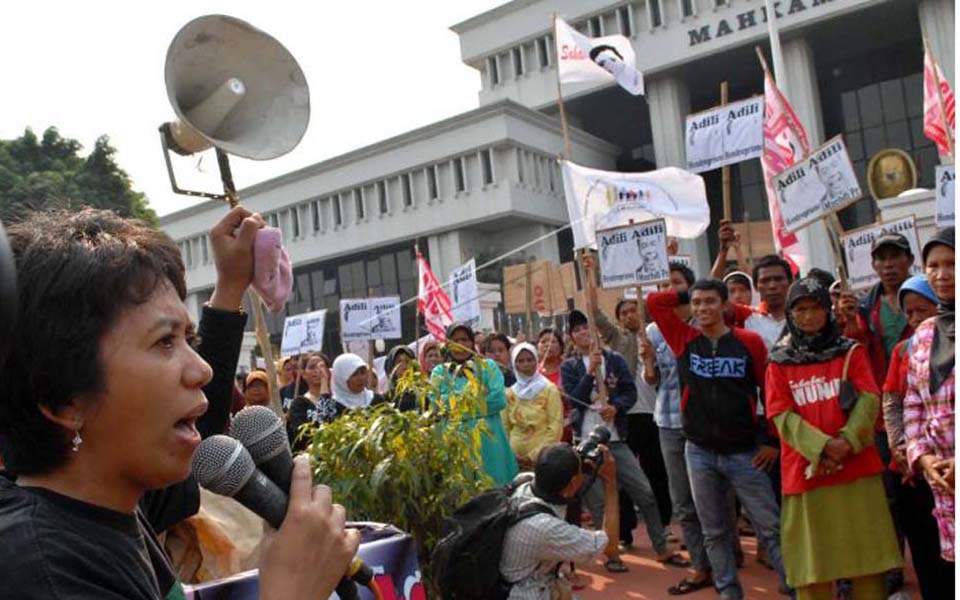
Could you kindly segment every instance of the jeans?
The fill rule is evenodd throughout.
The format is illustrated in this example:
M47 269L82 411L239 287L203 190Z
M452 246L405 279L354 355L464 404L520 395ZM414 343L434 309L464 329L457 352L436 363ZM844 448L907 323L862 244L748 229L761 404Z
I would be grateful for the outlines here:
M657 554L664 554L667 550L666 534L651 486L639 463L638 459L624 442L618 441L609 443L610 452L616 462L616 473L618 486L624 490L641 512L649 538ZM604 495L602 482L598 479L585 494L584 499L592 514L595 524L602 524L604 511Z
M689 552L693 568L700 573L709 572L710 564L705 551L703 533L693 500L685 455L685 440L681 429L659 428L660 447L667 473L670 492L674 507L674 512L680 523L685 544Z
M736 528L730 524L727 494L728 485L733 487L737 497L756 531L758 540L762 540L782 583L786 583L780 548L780 514L769 479L765 472L755 469L751 461L756 451L723 454L686 442L686 457L694 503L703 528L706 550L712 569L716 588L722 598L740 600L745 596L737 576L734 554L732 549Z

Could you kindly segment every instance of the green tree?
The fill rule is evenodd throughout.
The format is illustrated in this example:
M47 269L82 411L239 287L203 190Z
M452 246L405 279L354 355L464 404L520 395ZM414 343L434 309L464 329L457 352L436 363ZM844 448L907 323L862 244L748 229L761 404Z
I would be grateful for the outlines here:
M158 221L144 194L133 190L128 175L116 163L114 149L105 135L97 139L91 152L86 158L79 155L83 147L77 140L62 137L56 127L49 127L40 140L29 127L20 138L0 141L0 219L9 222L17 220L29 211L53 207L69 208L83 206L111 209L122 216L139 218L156 226Z

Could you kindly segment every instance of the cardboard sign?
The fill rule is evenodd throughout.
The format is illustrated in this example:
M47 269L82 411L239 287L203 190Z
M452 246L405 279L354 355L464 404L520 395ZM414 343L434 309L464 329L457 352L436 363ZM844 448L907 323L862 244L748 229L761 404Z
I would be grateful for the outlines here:
M871 252L873 241L885 233L899 233L905 236L909 242L914 259L914 263L910 270L911 275L919 274L923 272L920 262L921 258L921 250L914 215L891 221L877 223L845 233L840 237L846 262L848 278L848 284L852 290L859 290L871 287L880 281L879 277L873 269Z
M658 219L621 227L597 231L596 236L598 247L601 278L601 287L608 288L654 284L669 281L669 259L666 248L667 242L666 224L663 219Z
M322 347L325 329L325 321L327 309L285 317L281 345L281 356L290 356L308 352L317 352L322 351Z
M401 325L400 302L399 297L385 297L340 300L341 328L341 337L344 342L363 341L382 339L397 339L402 337Z
M938 165L935 170L936 184L936 212L935 223L938 228L946 227L955 225L956 196L955 193L955 165L951 164L947 165Z
M808 157L773 177L772 188L783 218L784 227L787 231L794 232L821 218L848 206L862 197L862 192L842 136L836 136L815 151Z
M567 313L567 305L563 279L557 265L549 261L537 261L529 264L529 276L527 264L505 266L503 273L503 291L505 312L509 314L527 313L528 308L528 298L530 303L529 309L544 317ZM529 297L527 291L527 284L528 278L531 286Z
M697 173L760 157L763 149L763 129L764 107L763 96L758 96L687 116L685 133L687 165L689 171Z
M472 259L465 264L452 270L449 278L448 291L452 306L451 310L454 322L466 324L471 327L479 325L481 318L481 312L476 273L476 266L475 259Z

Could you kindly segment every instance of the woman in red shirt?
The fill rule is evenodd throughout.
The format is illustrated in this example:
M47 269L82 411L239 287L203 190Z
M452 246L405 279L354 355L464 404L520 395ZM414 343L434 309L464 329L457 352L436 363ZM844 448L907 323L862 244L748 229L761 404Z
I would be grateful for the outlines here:
M786 306L788 334L772 350L766 376L767 410L782 438L782 554L788 583L797 589L798 600L832 599L832 581L852 578L855 597L886 599L884 572L903 566L880 474L884 468L874 444L873 426L880 411L879 392L864 349L841 335L832 313L829 292L821 282L809 277L794 283L789 292ZM848 381L855 389L841 401L845 367Z
M541 358L539 372L543 375L560 390L563 407L564 424L561 441L572 442L571 411L571 404L568 398L563 396L560 376L560 366L563 361L563 342L560 334L554 328L545 328L538 333L537 344L538 353Z

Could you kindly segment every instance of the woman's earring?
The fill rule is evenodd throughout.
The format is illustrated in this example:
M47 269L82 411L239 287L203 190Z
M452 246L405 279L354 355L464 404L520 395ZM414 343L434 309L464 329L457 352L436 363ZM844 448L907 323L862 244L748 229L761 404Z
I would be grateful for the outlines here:
M72 440L72 452L78 452L81 445L82 445L83 441L79 433L79 429L75 429L75 435Z

